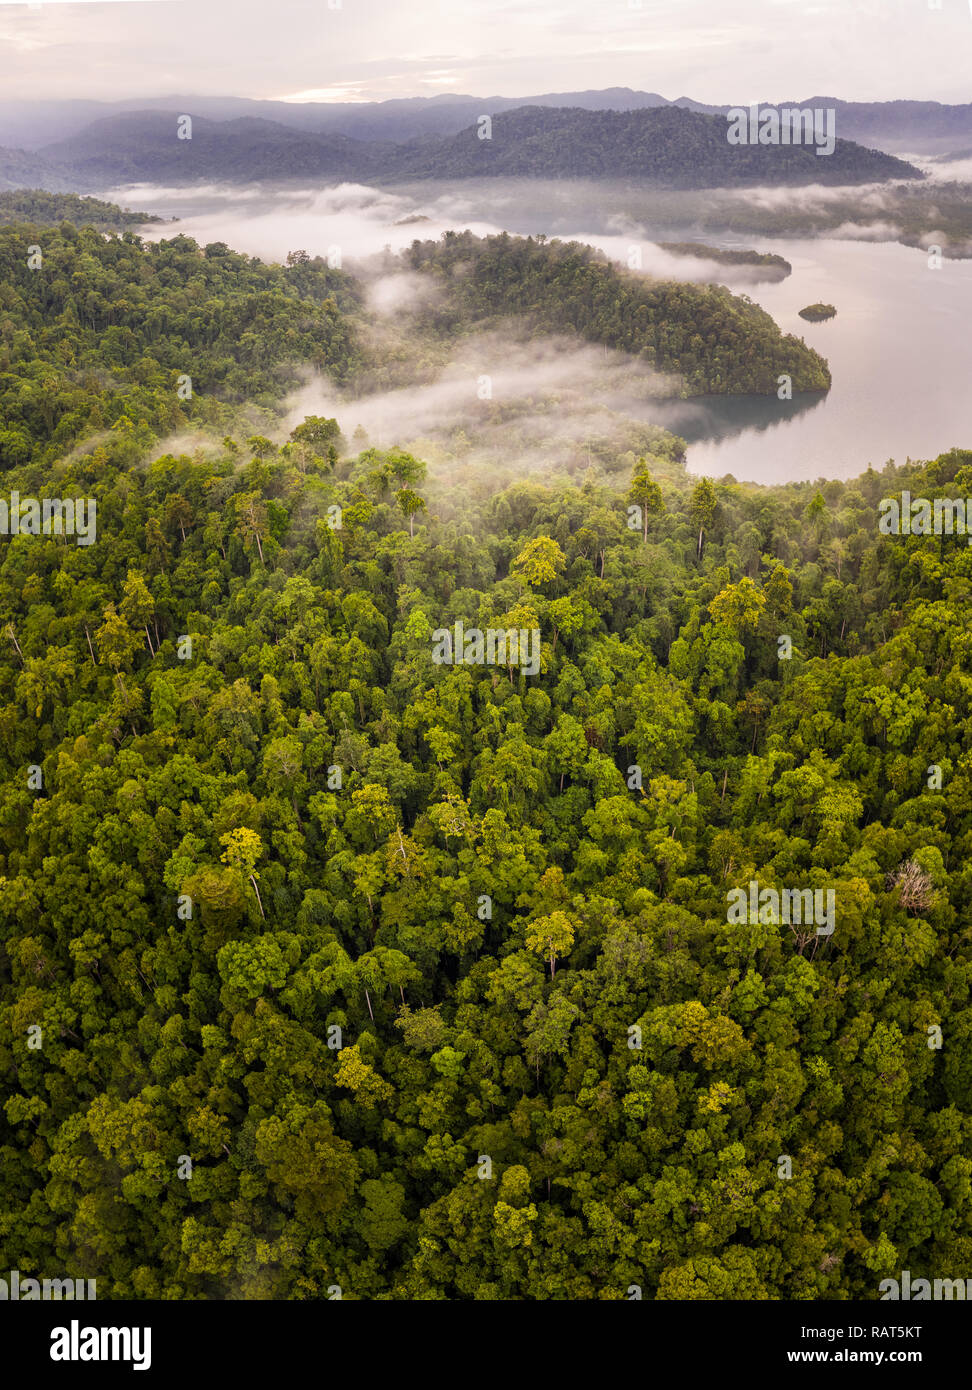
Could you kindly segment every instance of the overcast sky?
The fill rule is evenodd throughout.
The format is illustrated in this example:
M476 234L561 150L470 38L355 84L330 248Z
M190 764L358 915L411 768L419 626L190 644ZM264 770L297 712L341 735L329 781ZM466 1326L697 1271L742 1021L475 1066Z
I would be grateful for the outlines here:
M867 101L902 97L966 102L972 95L972 0L106 0L46 0L34 5L0 0L0 43L4 98L81 96L107 100L145 95L208 94L319 100L367 100L448 92L507 96L619 86L718 103L801 99L820 94Z

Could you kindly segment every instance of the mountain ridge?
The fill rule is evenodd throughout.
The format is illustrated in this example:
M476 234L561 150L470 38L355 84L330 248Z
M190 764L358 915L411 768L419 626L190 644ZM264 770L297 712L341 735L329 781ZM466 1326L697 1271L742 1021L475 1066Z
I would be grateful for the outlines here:
M639 92L627 86L511 97L442 92L433 96L398 97L372 102L304 102L251 98L177 94L103 102L79 99L22 102L0 101L0 146L36 151L75 135L95 120L141 110L170 111L221 121L247 115L267 117L299 129L321 133L328 131L360 139L405 142L421 135L452 135L484 114L495 115L525 106L570 107L591 110L632 110L666 106L724 115L731 104L709 104L684 95L672 101L655 91ZM761 105L834 106L842 136L860 142L870 140L886 152L950 145L956 137L972 141L972 105L902 98L881 102L857 102L817 95L799 101L765 102Z
M41 175L29 181L45 187L45 178L74 180L77 191L99 191L127 183L255 182L296 178L326 178L380 183L424 179L460 179L485 176L552 178L632 178L672 188L726 187L753 184L857 183L924 177L915 167L888 155L839 138L831 155L821 159L813 146L732 146L722 118L669 105L624 112L566 107L520 107L496 116L485 140L479 121L448 137L424 136L403 143L359 140L336 132L314 133L251 115L221 122L194 116L189 140L179 138L179 113L148 110L101 118L68 140L56 142L33 153L0 151L0 183L9 182L4 156L9 153L20 173L36 158Z

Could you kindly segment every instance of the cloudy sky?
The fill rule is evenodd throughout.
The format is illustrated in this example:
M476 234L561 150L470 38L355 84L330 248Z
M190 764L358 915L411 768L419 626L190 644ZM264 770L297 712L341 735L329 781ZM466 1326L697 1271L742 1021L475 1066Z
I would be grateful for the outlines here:
M622 86L715 102L777 101L827 95L867 101L902 97L966 102L972 97L972 0L45 0L32 4L0 0L0 42L6 98L86 97L107 100L145 95L209 94L310 100L368 100L452 92L491 96Z

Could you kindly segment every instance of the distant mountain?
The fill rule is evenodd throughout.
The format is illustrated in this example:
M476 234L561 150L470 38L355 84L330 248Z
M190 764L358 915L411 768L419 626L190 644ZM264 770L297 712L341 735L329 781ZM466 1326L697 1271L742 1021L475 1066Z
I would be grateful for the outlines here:
M476 125L451 138L400 149L396 160L400 176L415 178L457 178L486 175L552 178L640 178L675 188L725 187L752 184L853 183L920 176L917 170L897 158L839 139L832 154L821 158L812 146L736 146L728 144L726 119L670 106L627 112L527 107L497 117L492 123L492 139L481 139Z
M750 184L853 183L922 176L910 164L839 139L834 153L822 159L811 146L733 146L727 142L726 120L669 105L625 112L537 107L521 108L495 117L490 139L481 139L478 121L453 136L420 138L403 144L357 140L343 135L295 130L276 122L246 118L220 122L194 117L191 139L179 139L177 113L143 112L97 121L75 136L47 147L37 157L72 171L82 191L135 182L188 183L200 181L239 182L293 179L348 179L371 182L494 176L550 178L633 178L676 188L743 186Z
M833 97L817 95L800 101L786 101L764 105L835 110L836 130L843 138L888 152L934 153L955 151L972 140L972 104L944 105L940 103L908 100L868 103L843 101ZM674 105L703 113L724 115L730 107L706 105L681 97Z
M231 183L297 177L365 179L378 175L395 150L376 142L360 142L339 134L318 135L262 119L244 118L220 122L193 116L191 139L178 138L178 113L138 112L97 121L75 136L45 148L40 154L60 166L68 166L86 188L100 188L110 184L146 181L188 183L205 179Z
M423 137L456 135L484 114L496 116L525 106L630 111L670 106L705 114L725 114L727 106L706 104L684 95L672 102L658 93L619 88L515 97L450 94L372 102L283 102L237 97L175 96L106 102L83 100L39 101L0 101L0 145L34 151L75 136L94 121L133 112L157 111L188 114L217 123L251 117L278 122L292 129L318 134L331 133L361 140L400 143ZM862 103L818 96L779 105L835 107L841 136L886 151L943 152L972 145L972 104L948 105L932 101L899 100L890 102Z
M613 88L604 90L540 95L521 98L442 94L432 97L402 98L370 103L287 102L228 97L173 96L117 102L75 101L0 101L0 144L35 150L78 134L93 122L133 112L165 111L223 122L248 117L275 121L294 129L321 133L332 132L358 139L403 142L423 136L455 134L484 114L493 115L527 105L626 110L668 105L667 99L657 93L636 92L629 88Z
M853 103L826 97L814 97L800 105L833 107L836 112L836 128L844 137L892 152L937 153L957 149L972 139L972 104L954 105L909 100L875 103Z

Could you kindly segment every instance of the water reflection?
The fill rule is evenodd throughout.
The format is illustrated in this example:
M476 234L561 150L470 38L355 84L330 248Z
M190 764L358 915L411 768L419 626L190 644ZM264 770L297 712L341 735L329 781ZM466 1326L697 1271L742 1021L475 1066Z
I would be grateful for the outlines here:
M705 441L725 441L752 431L759 433L780 428L799 417L821 408L827 400L828 392L798 393L792 400L781 400L774 396L704 396L682 401L665 402L651 411L651 423L660 424L686 440L690 445Z

